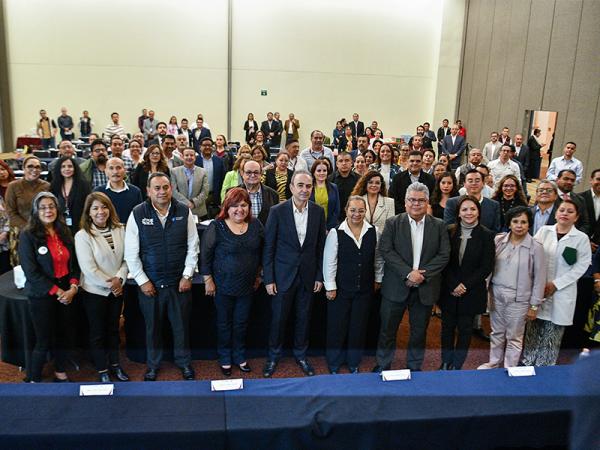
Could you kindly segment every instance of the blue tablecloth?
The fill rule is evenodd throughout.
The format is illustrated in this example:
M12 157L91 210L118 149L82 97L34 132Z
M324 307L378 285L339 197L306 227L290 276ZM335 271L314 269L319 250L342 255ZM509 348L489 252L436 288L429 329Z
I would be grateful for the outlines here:
M42 447L52 445L58 448L253 448L348 448L481 449L503 447L564 447L567 443L573 394L570 365L537 369L537 376L528 378L510 378L504 370L413 373L411 381L383 382L377 374L318 376L310 378L245 380L243 391L210 392L210 382L116 383L114 396L100 398L78 397L79 385L0 385L0 431L2 446Z

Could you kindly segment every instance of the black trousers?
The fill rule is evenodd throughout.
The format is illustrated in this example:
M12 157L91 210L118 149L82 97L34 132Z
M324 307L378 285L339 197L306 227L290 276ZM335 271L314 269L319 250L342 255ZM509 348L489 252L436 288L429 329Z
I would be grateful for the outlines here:
M460 369L465 362L470 344L473 330L473 321L476 314L459 314L457 306L453 305L445 305L442 309L441 344L442 346L442 362L453 365L455 369Z
M89 324L90 351L93 363L98 371L103 371L107 369L107 357L109 365L119 365L119 321L122 309L123 301L123 296L115 297L112 293L107 296L104 296L82 291L82 299L84 308L86 312Z
M138 291L140 308L145 321L146 329L147 367L157 370L163 357L163 341L162 336L164 319L168 318L171 326L173 335L174 357L175 364L182 368L191 364L191 355L189 345L189 320L191 309L191 291L180 293L177 286L161 288L155 286L157 294L153 297L145 296L140 288Z
M383 297L380 310L381 324L376 356L378 366L387 367L391 366L396 346L396 334L406 309L409 309L409 320L410 330L407 354L407 367L412 370L420 370L423 362L425 350L427 329L431 313L432 305L425 305L420 302L418 288L411 288L407 299L400 302Z
M349 293L338 288L336 299L327 301L327 345L326 356L328 367L332 370L336 370L345 363L352 368L357 368L360 364L364 348L369 317L369 310L373 295L373 291Z
M306 354L309 344L308 339L310 323L310 314L312 305L313 293L306 290L298 273L292 284L286 292L279 291L272 299L272 313L269 340L269 359L273 361L278 361L281 357L283 344L285 336L285 327L293 306L295 313L294 346L293 352L296 359L301 360L306 358Z
M33 381L40 382L42 377L42 370L47 358L48 351L50 351L54 359L55 372L64 372L68 354L73 345L74 319L74 306L61 304L55 296L48 295L43 297L29 297L28 302L36 340L31 359L31 365L28 369L28 378ZM68 280L66 283L61 283L57 285L62 288L68 287Z
M253 297L252 294L238 296L222 294L217 290L215 297L215 303L217 314L217 338L218 336L217 350L220 364L223 366L234 364L240 364L246 362L245 352L246 348L245 345L247 325Z

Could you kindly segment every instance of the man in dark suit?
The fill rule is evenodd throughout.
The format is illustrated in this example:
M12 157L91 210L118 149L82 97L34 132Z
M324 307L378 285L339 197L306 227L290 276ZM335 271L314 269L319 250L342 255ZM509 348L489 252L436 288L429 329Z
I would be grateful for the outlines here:
M448 119L443 119L442 124L442 126L438 128L437 132L438 150L438 158L443 152L443 141L445 137L445 136L450 135L450 132L449 123Z
M272 147L279 147L281 140L281 122L274 119L272 112L268 112L267 116L267 120L262 122L261 126L261 130L265 137L266 144L269 148Z
M600 169L596 169L592 171L590 181L591 188L578 195L584 200L585 207L589 222L589 235L593 253L597 250L600 243Z
M196 127L193 131L191 137L191 142L190 146L194 148L198 154L200 152L200 145L202 141L206 138L211 138L211 133L210 129L203 127L203 118L198 118L196 121Z
M391 182L391 186L389 190L389 197L394 198L396 215L405 212L405 196L408 186L417 181L426 185L431 193L435 186L435 178L422 170L422 160L423 156L420 151L414 150L410 152L408 162L408 170L399 173L395 175Z
M516 134L514 137L514 142L511 147L515 149L515 156L521 164L523 170L522 174L523 178L526 178L526 174L528 173L530 164L530 154L529 149L527 145L523 144L523 138L522 134Z
M310 172L299 170L293 174L290 186L292 198L271 208L265 229L265 241L263 255L263 270L265 287L269 295L273 296L268 358L263 371L264 377L271 377L282 354L286 323L293 306L295 313L294 347L293 352L297 363L307 377L314 375L314 371L306 357L310 324L310 314L313 294L320 291L323 285L323 272L322 264L326 230L324 212L322 208L309 200L313 186L313 180Z
M450 160L450 165L453 170L456 170L461 164L461 159L466 147L466 142L462 136L458 135L459 129L458 124L453 124L450 131L450 135L445 136L442 141L442 146L443 148L442 153L447 154Z
M360 136L364 135L364 123L361 121L359 121L359 114L354 112L353 117L353 121L348 124L352 130L352 134L354 138L358 138L358 136Z
M147 141L147 145L148 147L155 144L162 146L163 142L164 139L167 134L167 124L164 122L158 122L156 126L156 132L157 132L155 136Z
M442 273L449 260L450 250L448 233L442 221L426 214L429 195L427 186L418 182L410 185L406 191L405 208L407 212L395 216L387 220L379 244L381 254L385 262L385 272L381 288L382 298L380 313L381 325L376 356L377 364L372 371L377 372L390 369L395 350L397 330L405 311L409 309L410 331L407 355L407 367L418 372L421 368L424 356L427 329L432 307L439 297Z
M498 202L482 196L482 191L484 186L482 174L477 169L472 169L467 172L464 185L467 195L473 196L480 201L481 211L480 223L494 233L500 232L502 226L501 221L500 206ZM447 225L456 223L457 212L456 210L459 197L449 198L444 209L444 221Z
M208 178L209 192L206 202L207 212L208 217L212 219L220 212L220 196L221 190L225 176L225 167L221 158L212 154L213 140L209 137L204 137L200 143L200 154L196 160L196 165L205 169Z
M534 206L530 207L534 221L531 227L530 225L529 232L531 235L535 235L542 226L548 225L552 225L556 223L555 215L558 203L558 191L555 183L547 180L541 180L536 189L536 197Z
M558 190L557 208L563 200L570 198L578 207L579 217L575 225L577 229L590 236L591 234L590 222L583 198L579 195L573 192L573 189L576 183L576 178L577 176L575 171L570 169L563 169L558 174L556 182Z
M271 188L265 185L260 182L262 172L260 164L253 160L247 160L243 167L242 174L243 182L238 186L245 189L249 192L251 203L251 210L253 217L257 217L264 226L266 223L271 207L279 203L279 198L278 193Z
M344 152L340 152L337 158L336 164L337 170L331 177L331 181L338 187L340 202L340 206L339 222L343 221L346 217L345 208L347 201L360 177L356 173L352 171L352 157L350 153Z

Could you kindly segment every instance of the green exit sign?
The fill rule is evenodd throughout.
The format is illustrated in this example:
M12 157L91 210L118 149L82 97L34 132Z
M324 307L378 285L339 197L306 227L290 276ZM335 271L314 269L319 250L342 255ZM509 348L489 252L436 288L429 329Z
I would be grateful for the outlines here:
M268 90L265 89L261 90L261 96L267 96L267 91Z

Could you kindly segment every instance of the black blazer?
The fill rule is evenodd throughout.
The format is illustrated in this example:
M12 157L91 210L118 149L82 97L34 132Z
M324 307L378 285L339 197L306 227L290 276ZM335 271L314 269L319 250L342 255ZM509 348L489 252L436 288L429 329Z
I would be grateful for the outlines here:
M353 136L356 137L363 135L365 127L363 122L362 121L358 121L357 125L353 120L346 125L351 127Z
M20 234L18 251L21 265L26 277L25 289L28 297L38 298L47 296L50 290L55 283L54 268L51 254L47 246L47 239L40 240L33 235L30 231L25 230ZM64 243L70 253L68 278L80 279L80 271L77 262L73 242L69 243Z
M250 125L250 121L246 120L244 124L245 136L245 142L252 145L254 142L254 138L256 133L259 129L258 127L258 123L254 120L252 121L253 125L253 127L252 132L249 125Z
M394 198L395 204L395 213L398 214L405 212L405 196L408 186L413 183L410 177L410 172L406 170L395 175L392 180L388 196ZM431 175L423 171L422 170L419 176L419 181L427 186L431 195L435 186L435 178Z
M213 199L216 204L221 204L220 199L220 195L225 176L225 166L222 159L214 154L211 159L213 164L213 185L209 186L209 190L213 195ZM202 155L197 155L195 166L203 167L203 159Z
M550 214L546 223L546 225L553 225L556 223L555 214L559 204L559 202L555 202L555 203L551 209ZM533 222L529 228L529 234L533 236L534 235L533 231L534 231L535 216L536 212L535 209L536 205L534 205L530 207L531 214L532 212Z
M528 170L530 163L530 152L528 147L524 144L522 144L521 149L518 156L515 154L516 158L521 164L524 173L522 173L522 177L524 177ZM514 149L516 149L515 148L514 144L510 146Z
M200 153L200 144L201 140L207 137L211 138L211 131L208 129L203 127L200 131L200 133L197 138L196 133L197 129L193 129L191 137L190 146L194 148L197 153Z
M281 123L276 120L271 120L271 127L269 128L268 120L262 122L260 130L264 133L265 137L265 142L269 143L269 145L279 145L281 140ZM274 133L273 138L269 137L269 133Z
M346 150L348 140L345 135L344 135L339 138L339 140L337 148L342 151ZM354 137L352 137L352 149L355 150L357 149L357 139Z
M301 247L298 239L294 218L292 198L271 208L265 229L265 242L263 252L263 262L264 284L276 283L278 292L283 293L289 289L297 274L308 292L313 292L315 281L323 281L323 254L326 232L324 209L308 200L308 214L306 236Z
M540 152L542 147L538 142L536 138L533 135L528 139L527 144L528 149L529 147L530 159L534 159L539 160L541 157Z
M458 308L458 315L475 315L485 312L487 303L487 292L486 279L493 269L495 261L495 249L494 234L482 225L477 225L473 230L470 238L467 242L461 265L459 261L460 236L461 234L460 227L455 225L448 226L450 245L450 260L444 272L443 285L439 303L441 308ZM462 282L468 291L462 297L455 297L450 294ZM455 232L450 231L456 227Z
M599 244L600 242L600 221L598 216L596 216L592 194L591 190L589 189L579 194L579 198L583 199L588 221L588 235L594 243Z
M277 192L277 183L275 175L275 169L270 169L265 172L265 180L264 184L270 188ZM293 170L287 169L287 178L285 190L285 196L286 200L291 198L292 194L290 188L291 178L293 174Z
M446 135L450 135L450 127L447 127L445 135L444 133L444 129L443 127L439 127L437 133L437 138L439 145L442 145L442 142L444 138Z
M262 199L262 206L258 218L262 225L266 224L271 207L279 203L279 196L277 192L271 188L262 184L261 183ZM247 188L242 182L238 187L245 189Z

